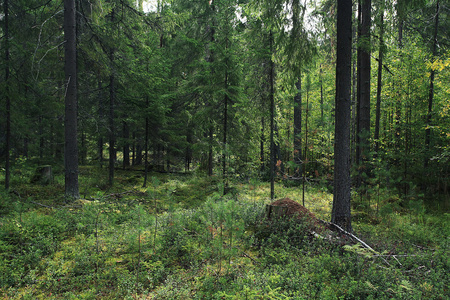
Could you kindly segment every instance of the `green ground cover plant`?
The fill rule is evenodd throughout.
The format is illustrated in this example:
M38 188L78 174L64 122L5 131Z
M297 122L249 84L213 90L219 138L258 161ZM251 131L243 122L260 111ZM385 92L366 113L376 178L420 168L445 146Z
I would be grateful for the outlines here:
M394 204L387 195L376 205L355 210L354 232L375 250L371 252L355 243L348 243L343 240L330 241L325 231L318 237L310 234L309 229L301 222L286 218L267 220L265 214L269 184L257 181L232 183L235 192L223 195L224 187L219 179L199 175L153 174L147 188L142 188L142 178L128 171L118 174L115 189L105 189L97 169L85 167L81 179L87 185L84 198L68 205L51 193L58 188L61 174L56 174L54 183L49 186L31 185L25 179L15 193L2 193L0 228L0 296L5 299L447 299L450 295L449 287L450 214L443 212L430 214L421 202L411 203L407 208ZM329 219L332 196L322 186L308 186L305 204L308 209L324 220ZM299 201L299 188L291 184L285 186L280 183L277 187L279 198L287 197Z

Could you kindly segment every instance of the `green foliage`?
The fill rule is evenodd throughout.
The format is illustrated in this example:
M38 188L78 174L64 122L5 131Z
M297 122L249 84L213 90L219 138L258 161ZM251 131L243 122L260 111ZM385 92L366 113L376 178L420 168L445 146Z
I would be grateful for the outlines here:
M388 199L400 200L385 193L380 204L378 216L361 215L354 223L355 233L376 250L371 252L357 244L344 246L311 235L303 222L281 218L269 221L264 216L268 184L253 179L250 184L234 183L238 193L223 195L223 185L220 180L212 180L196 175L184 176L175 175L152 176L150 187L143 193L126 194L121 198L113 198L107 193L99 192L92 201L80 200L70 207L58 206L58 202L53 203L54 209L35 208L33 203L11 201L5 215L0 221L0 290L2 297L40 299L92 299L99 296L110 299L128 299L132 297L166 299L304 299L313 298L330 299L349 298L353 299L422 298L438 299L447 297L449 259L447 254L450 241L444 237L450 233L449 214L431 215L424 209L423 202L414 200L405 208ZM320 187L312 187L307 190L306 201L315 213L329 215L331 197ZM284 188L279 184L280 193L295 199L299 188ZM188 193L196 193L199 202L191 202ZM120 181L131 183L119 173ZM155 198L157 202L157 216L154 204ZM89 174L94 176L100 169ZM36 194L35 199L43 199ZM320 233L326 237L329 233Z
M302 97L310 103L301 107L304 117L308 112L308 130L300 135L303 147L308 134L308 159L302 162L306 180L305 206L322 219L328 219L332 200L335 80L335 1L324 1L313 5L315 23L309 21L303 1L266 0L158 1L158 10L144 13L134 0L80 2L78 9L79 102L80 198L68 207L63 201L64 108L63 43L61 1L20 1L11 2L10 37L10 77L8 82L12 105L11 191L0 190L0 294L2 298L45 299L145 298L166 299L437 299L448 298L450 230L448 213L450 100L447 9L440 9L439 49L435 57L430 52L435 5L434 1L387 1L380 135L378 153L367 153L369 168L352 171L361 176L361 185L354 189L352 203L355 232L376 249L374 254L358 245L344 246L313 237L303 223L285 219L266 221L263 206L268 203L268 185L257 178L267 178L268 138L269 62L275 62L275 115L278 170L277 195L299 200L299 180L290 180L299 162L293 162L293 97L297 92L294 83L303 75ZM114 187L109 186L104 160L110 147L106 142L110 133L114 133L117 155ZM36 166L51 163L56 180L47 187L29 183ZM427 122L430 72L435 71L432 122ZM144 151L149 150L147 159L152 180L148 188L142 188ZM213 164L226 163L225 170L213 169L213 175L225 172L227 178L206 175L210 150ZM109 98L113 94L115 132L108 131ZM402 46L397 40L399 21L404 21ZM432 130L430 148L423 144L426 129ZM132 167L125 163L127 149L132 149ZM0 157L4 158L4 139L0 135ZM149 129L148 150L144 134ZM4 168L0 171L0 182L4 182ZM426 169L423 159L430 158ZM114 76L114 90L109 82ZM0 132L6 131L2 120ZM273 52L269 51L273 35ZM120 162L125 170L117 170Z

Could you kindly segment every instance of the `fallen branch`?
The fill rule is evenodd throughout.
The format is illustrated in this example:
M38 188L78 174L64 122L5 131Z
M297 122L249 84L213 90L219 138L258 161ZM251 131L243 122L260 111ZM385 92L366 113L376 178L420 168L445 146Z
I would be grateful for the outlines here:
M260 263L254 259L246 253L244 251L242 255L245 257L249 258L253 263L258 264Z
M54 209L54 207L42 204L37 202L31 201L29 202L43 207Z
M362 240L350 232L347 231L338 225L334 223L323 221L321 221L328 225L329 228L333 227L343 234L355 240L359 243L365 248L369 250L377 255L379 255L380 254ZM380 257L387 265L391 266L389 262L382 256L377 256ZM396 257L394 257L400 265L402 265L398 260Z

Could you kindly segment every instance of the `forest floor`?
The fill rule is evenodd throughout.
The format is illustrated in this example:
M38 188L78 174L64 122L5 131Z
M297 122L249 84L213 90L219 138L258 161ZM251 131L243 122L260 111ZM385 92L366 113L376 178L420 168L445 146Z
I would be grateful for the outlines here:
M24 166L14 172L11 193L0 192L0 298L5 299L450 299L450 212L429 212L420 197L411 198L407 203L387 191L377 192L376 201L355 196L353 203L353 233L371 248L342 235L315 228L312 222L303 222L313 216L326 221L330 219L332 196L325 186L306 184L304 218L266 218L266 205L271 203L268 183L254 179L243 182L231 181L227 189L218 177L208 177L200 173L182 174L151 173L147 187L143 187L143 172L138 170L117 170L114 188L108 188L106 169L89 166L80 167L80 199L70 204L64 203L64 174L56 170L54 182L47 186L29 183L33 168ZM288 198L302 204L302 187L290 182L278 182L275 187L276 199Z

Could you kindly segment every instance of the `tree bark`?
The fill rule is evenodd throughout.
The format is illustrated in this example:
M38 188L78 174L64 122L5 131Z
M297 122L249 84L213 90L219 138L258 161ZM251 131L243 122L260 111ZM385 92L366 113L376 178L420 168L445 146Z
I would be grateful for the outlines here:
M115 89L114 60L114 52L115 52L113 47L111 47L109 55L110 65L111 63L111 72L109 80L109 140L109 185L113 187L114 181L114 177L115 155L115 138L114 115ZM111 12L111 23L114 24L114 13L115 15L114 8Z
M129 156L130 151L130 147L129 140L130 134L129 127L126 121L123 121L123 136L124 140L123 151L123 169L130 166L130 154Z
M64 0L64 24L65 46L65 82L66 86L65 99L65 195L66 201L72 201L79 197L78 174L78 156L77 133L77 65L76 42L76 19L75 0Z
M98 88L99 92L98 103L98 115L100 122L103 122L104 118L104 112L103 93L102 82L100 78L100 74L99 73L98 82ZM103 126L99 126L98 135L97 147L99 164L100 164L100 167L103 167L103 143L104 145L103 137L103 133L104 133L102 129Z
M370 48L371 46L370 41L371 13L371 0L362 0L361 9L361 29L358 41L360 45L361 57L361 61L359 73L360 73L359 80L360 80L359 99L360 103L359 108L359 129L358 133L359 137L359 146L360 172L368 172L368 164L367 164L369 153L370 121L370 88L371 66L370 56L371 52Z
M306 94L305 125L305 137L304 158L304 164L302 170L303 177L302 192L302 205L305 206L305 193L306 173L306 168L308 161L308 127L309 107L309 99L310 79L309 75L308 73L306 80L307 78L306 85Z
M319 78L320 90L320 101L321 119L321 126L324 126L324 105L323 88L323 75L322 64L320 64Z
M362 52L361 48L362 46L360 41L362 26L362 9L361 0L358 0L357 3L358 3L357 8L358 12L357 25L357 51L356 74L356 121L355 128L356 126L355 139L355 165L359 166L361 160L360 155L361 155L360 144L360 133L361 129L360 118L361 93L361 58ZM360 184L360 176L357 176L357 181L356 185L359 186Z
M265 156L264 152L265 138L264 132L265 128L265 119L263 115L261 118L261 122L260 141L260 171L262 174L265 170Z
M8 190L10 185L10 175L11 171L10 162L11 138L11 104L9 92L9 78L10 70L9 65L10 61L9 40L9 4L8 0L4 0L4 30L5 52L5 80L6 120L6 141L5 172L5 189Z
M209 129L209 137L208 161L208 175L211 176L213 175L213 138L214 140L213 134L214 130L213 128L212 121L209 123L211 123Z
M303 167L302 156L302 141L301 137L302 127L302 104L301 83L302 85L301 78L301 74L296 84L297 92L296 96L294 98L294 161L296 165L296 169L293 176L297 177L300 176Z
M379 139L380 126L381 110L381 102L382 80L383 57L384 45L383 37L384 33L384 8L382 8L380 20L380 26L379 51L378 64L377 85L376 108L375 131L374 135L375 143L375 155L378 155L380 142Z
M274 200L274 192L275 170L275 154L274 131L274 117L275 119L274 112L275 108L274 97L274 63L272 58L273 48L273 34L271 30L269 34L270 52L270 68L269 72L270 72L269 76L270 92L269 96L270 106L270 199Z
M425 145L426 149L424 167L427 167L429 162L429 153L431 132L432 112L434 93L434 86L435 70L431 67L430 78L428 104L427 125L425 133ZM433 60L437 55L437 39L439 20L439 7L440 9L439 1L437 1L436 6L435 22L433 46Z
M228 91L228 70L226 70L225 73L225 91L224 102L223 123L223 144L222 165L222 174L225 185L226 183L226 176L227 174L226 169L227 147L227 141L228 119L228 106L229 102ZM228 64L227 63L226 68L228 68Z
M187 142L185 157L185 172L189 172L190 171L190 167L192 160L192 145L193 141L192 136L192 131L191 126L188 125L187 128L186 142Z
M148 174L148 167L149 169L148 160L148 151L149 145L148 147L149 135L149 118L147 113L146 112L145 121L145 142L144 140L145 147L144 151L145 151L144 171L144 180L143 187L145 187L147 186ZM150 106L149 105L149 98L147 94L146 99L146 107Z
M352 4L351 0L338 0L337 17L337 50L336 73L336 101L335 128L335 143L334 148L335 152L334 191L331 223L337 224L351 233L352 228L351 223L351 209L350 205L351 197L350 166L350 127L351 105L350 97L351 87L351 65L352 19Z

